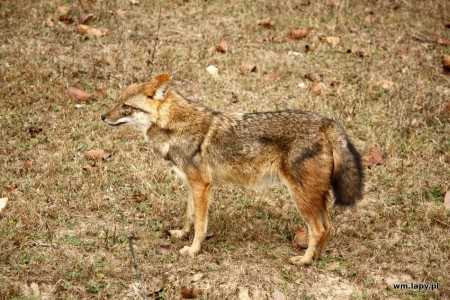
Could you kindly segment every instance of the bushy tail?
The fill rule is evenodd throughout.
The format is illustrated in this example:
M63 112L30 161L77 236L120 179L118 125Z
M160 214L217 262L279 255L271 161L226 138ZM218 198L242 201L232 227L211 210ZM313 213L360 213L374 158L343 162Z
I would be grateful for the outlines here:
M354 146L350 141L345 132L340 126L334 123L329 132L329 137L331 140L333 147L334 169L332 177L332 187L335 197L335 205L346 206L354 205L362 196L364 174L360 156Z

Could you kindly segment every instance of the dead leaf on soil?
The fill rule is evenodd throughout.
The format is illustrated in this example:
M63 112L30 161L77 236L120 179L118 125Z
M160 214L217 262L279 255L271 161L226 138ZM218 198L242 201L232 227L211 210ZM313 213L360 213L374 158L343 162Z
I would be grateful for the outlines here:
M308 36L309 32L309 30L304 28L300 28L302 29L296 29L291 31L288 35L291 39L302 39Z
M31 170L32 166L32 162L30 160L26 160L24 163L24 170L27 172Z
M95 165L87 164L85 164L82 168L82 170L86 172L91 173L96 169Z
M276 73L271 73L266 75L265 78L268 81L272 82L276 82L282 79L283 75L283 73L279 72L274 72Z
M226 53L228 50L228 43L227 45L226 41L222 40L216 47L217 52L224 53Z
M265 18L258 20L257 24L260 26L267 28L272 28L273 26L269 17L268 17L266 18Z
M450 210L450 190L448 190L445 195L444 200L444 207L446 210Z
M280 291L279 290L275 290L272 294L272 300L285 300L287 299L285 295Z
M439 38L437 42L438 42L438 44L446 46L450 46L450 39L443 38Z
M184 286L181 291L181 294L182 298L187 299L194 299L200 297L203 293L203 291L198 288L192 288L185 286Z
M374 13L371 11L366 15L365 19L364 17L365 22L370 23L374 22L373 21L373 17Z
M91 94L80 89L72 87L71 86L68 90L69 94L77 100L80 101L85 101L91 98Z
M139 192L134 192L132 196L131 195L131 200L137 203L141 203L147 200L147 197L143 194Z
M240 66L240 70L242 74L250 74L248 73L256 72L256 65L253 64L249 62L245 61L241 61Z
M160 292L164 289L165 283L166 280L164 276L158 276L160 277L155 277L151 278L145 282L145 290L147 294L148 295L152 295Z
M306 44L304 48L306 53L314 51L316 47L312 45Z
M171 253L170 248L169 246L165 245L160 245L155 248L157 249L155 249L158 254L163 255L169 255Z
M383 153L377 150L375 150L368 154L363 156L362 158L362 162L364 166L368 167L376 165L380 165L383 164Z
M443 67L445 70L450 70L450 55L446 55L442 57L442 61Z
M80 23L77 27L77 32L82 35L95 36L100 37L98 36L103 36L109 33L109 29L105 28L97 28L91 27L87 25L81 24Z
M217 48L216 46L212 46L208 48L207 52L211 55L215 54L217 52Z
M306 249L308 246L309 241L308 230L306 227L300 226L302 227L297 228L295 234L295 236L293 242L293 247L298 246L303 249Z
M383 79L378 81L375 84L375 85L387 90L393 89L391 88L395 85L394 84L393 82L388 80Z
M66 24L70 24L74 23L74 19L70 16L66 14L62 15L60 15L58 19L61 22Z
M92 149L94 150L89 150L84 153L84 156L89 159L106 159L110 157L112 155L102 149Z
M340 43L340 38L338 37L323 37L319 40L322 42L330 43L334 47L338 44Z
M11 194L17 195L18 196L22 196L23 194L23 192L18 189L18 184L16 182L12 182L10 185L6 186L6 191Z
M313 93L320 96L323 95L325 95L326 91L326 88L324 84L320 82L316 81L314 81L311 86L311 88L310 88Z
M8 201L8 198L6 197L2 198L0 198L0 212L4 209Z
M71 9L71 7L67 5L62 5L57 8L58 12L64 15L64 14L68 14Z
M33 127L35 126L28 128L28 132L31 137L34 138L39 134L41 134L43 132L43 128L39 127Z
M79 23L82 24L86 25L90 23L94 17L94 14L91 13L87 11L82 11L79 16Z

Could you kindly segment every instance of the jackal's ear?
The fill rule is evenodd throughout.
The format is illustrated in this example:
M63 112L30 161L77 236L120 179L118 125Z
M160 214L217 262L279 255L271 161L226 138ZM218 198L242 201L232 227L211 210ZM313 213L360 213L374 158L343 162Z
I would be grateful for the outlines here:
M164 100L171 83L170 75L165 73L160 75L156 77L150 82L144 85L142 90L143 94L152 99L159 100Z

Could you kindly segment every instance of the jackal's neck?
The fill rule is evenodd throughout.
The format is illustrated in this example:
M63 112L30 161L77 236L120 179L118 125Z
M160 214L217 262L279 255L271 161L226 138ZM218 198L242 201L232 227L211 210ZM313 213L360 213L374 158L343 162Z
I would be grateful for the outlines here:
M185 130L189 127L201 127L208 126L211 124L213 116L219 114L219 113L207 107L185 98L177 92L173 90L171 90L164 101L160 106L158 110L158 116L157 125L162 129L177 131L181 130Z

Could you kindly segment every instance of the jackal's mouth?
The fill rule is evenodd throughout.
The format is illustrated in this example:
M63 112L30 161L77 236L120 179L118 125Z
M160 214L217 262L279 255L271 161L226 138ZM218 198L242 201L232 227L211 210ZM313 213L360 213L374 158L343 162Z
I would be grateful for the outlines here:
M126 124L128 122L123 121L125 122L112 123L106 122L108 125L113 126L118 126Z

